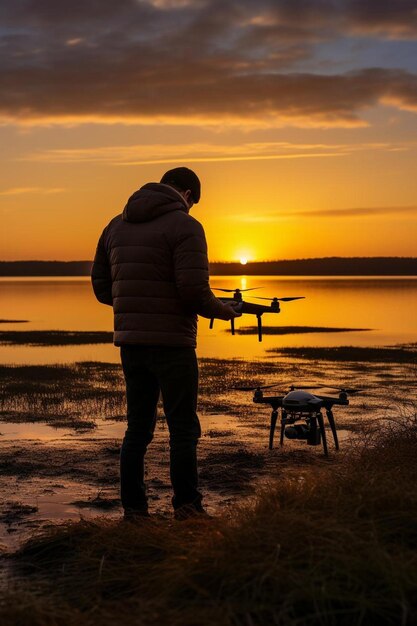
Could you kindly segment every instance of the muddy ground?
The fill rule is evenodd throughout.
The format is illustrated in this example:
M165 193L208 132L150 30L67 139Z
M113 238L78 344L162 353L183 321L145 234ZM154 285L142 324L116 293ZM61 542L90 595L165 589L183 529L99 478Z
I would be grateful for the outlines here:
M311 471L328 471L368 428L377 426L380 419L395 419L402 413L416 411L416 345L398 347L393 351L373 349L372 360L352 349L349 361L349 347L326 349L324 361L319 351L298 353L281 352L268 355L256 363L237 360L200 359L200 396L199 411L203 432L199 448L200 478L207 509L213 514L255 495L262 485L287 473L302 475ZM123 376L119 365L95 362L85 362L61 366L0 366L3 385L0 412L0 491L2 495L0 510L0 545L4 553L12 551L37 529L56 522L100 515L117 517L121 515L118 487L119 450L125 427L125 406ZM277 383L283 391L292 383L317 383L363 388L363 394L352 396L350 406L334 408L342 450L337 454L329 437L330 456L325 458L321 447L308 446L305 442L287 440L281 449L276 439L274 450L268 450L270 406L253 404L251 392L236 391L235 387ZM147 454L147 479L151 513L171 515L170 499L168 434L161 404L155 436Z

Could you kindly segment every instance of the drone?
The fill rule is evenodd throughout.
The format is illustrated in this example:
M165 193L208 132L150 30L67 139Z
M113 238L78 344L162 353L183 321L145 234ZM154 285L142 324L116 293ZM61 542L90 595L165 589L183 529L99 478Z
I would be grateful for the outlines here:
M278 385L265 385L254 387L243 387L235 388L241 391L254 391L253 402L259 404L269 404L272 408L270 423L269 449L272 450L276 425L278 416L278 410L281 409L280 445L284 446L284 437L295 440L304 440L308 445L317 446L322 444L324 453L328 457L328 447L324 420L322 409L325 409L330 428L334 439L335 449L339 451L339 444L336 425L332 409L334 405L349 405L348 396L363 391L359 389L343 388L324 385L306 386L291 385L289 391L278 391L278 395L264 396L263 390ZM310 393L305 389L330 389L339 390L339 395L335 397Z
M256 299L269 301L269 306L265 305L247 302L242 299L242 292L247 291L251 291L259 288L255 286L254 288L244 289L227 289L215 288L215 290L229 293L233 293L233 297L223 297L219 299L224 303L235 302L239 303L235 308L236 311L240 313L256 314L258 325L258 341L262 342L262 315L265 313L280 313L280 306L279 302L287 302L295 300L304 299L304 296L279 298L275 297L271 298L259 297L251 297ZM231 332L233 336L235 333L234 318L230 319L231 327ZM211 318L209 328L212 329L214 324L214 319Z

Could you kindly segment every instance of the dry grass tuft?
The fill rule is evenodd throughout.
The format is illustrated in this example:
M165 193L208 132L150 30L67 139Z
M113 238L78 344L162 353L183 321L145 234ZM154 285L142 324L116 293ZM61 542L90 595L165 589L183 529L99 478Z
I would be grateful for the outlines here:
M373 362L404 363L417 364L417 348L416 344L406 344L390 347L363 347L349 346L327 347L301 347L275 348L268 350L268 352L281 354L287 356L306 359L329 361Z

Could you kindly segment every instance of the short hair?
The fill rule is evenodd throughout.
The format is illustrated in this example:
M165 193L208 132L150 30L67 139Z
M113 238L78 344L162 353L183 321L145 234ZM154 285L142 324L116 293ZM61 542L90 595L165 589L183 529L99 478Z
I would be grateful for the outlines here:
M201 184L197 175L190 169L186 167L180 167L169 170L165 173L161 179L161 183L170 185L182 191L190 190L192 195L193 201L195 204L199 202L201 194Z

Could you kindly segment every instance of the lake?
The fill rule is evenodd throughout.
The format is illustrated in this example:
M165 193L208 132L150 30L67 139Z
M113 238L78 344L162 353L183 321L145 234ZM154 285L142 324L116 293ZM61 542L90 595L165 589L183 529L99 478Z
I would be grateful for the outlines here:
M261 358L267 356L267 349L283 346L332 346L339 345L372 346L390 345L417 341L417 277L327 277L215 276L211 281L212 288L262 288L246 295L268 297L306 296L304 300L281 304L281 314L264 314L263 326L298 326L364 329L345 332L313 332L306 334L265 335L261 344L255 335L229 335L229 323L216 320L212 331L208 319L200 318L197 353L201 357L234 358ZM54 277L16 278L0 278L0 315L1 319L28 320L25 324L9 323L0 325L2 330L112 330L112 309L97 302L92 291L89 277ZM1 363L30 364L63 363L84 360L119 362L119 349L109 344L42 347L20 346L2 346ZM245 315L236 321L236 328L256 325L256 317Z

